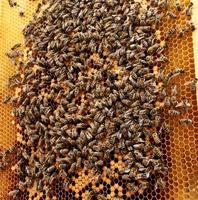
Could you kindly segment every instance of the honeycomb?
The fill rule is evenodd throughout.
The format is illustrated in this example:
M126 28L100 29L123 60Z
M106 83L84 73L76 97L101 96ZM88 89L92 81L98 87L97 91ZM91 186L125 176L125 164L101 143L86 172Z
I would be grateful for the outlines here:
M94 171L82 169L77 172L73 175L68 183L61 179L53 185L52 195L49 199L47 192L41 193L36 192L35 186L20 195L17 199L21 200L36 199L34 200L52 199L89 199L94 198L96 193L105 199L137 199L188 200L194 200L198 199L198 168L197 164L198 158L198 114L196 97L196 93L191 91L184 83L189 81L195 77L195 72L193 48L193 40L191 32L187 32L182 38L178 37L177 32L168 42L168 47L165 53L169 60L166 66L167 73L179 66L185 69L185 76L175 77L174 82L177 86L180 99L187 97L192 105L187 112L178 117L172 117L167 114L167 110L164 110L164 118L168 124L170 124L171 133L166 135L162 135L162 145L163 159L168 168L168 175L164 178L168 186L164 189L155 189L154 186L144 191L139 191L138 194L129 187L126 180L119 176L118 171L124 167L122 155L118 154L112 155L111 159L106 161L101 177L95 177ZM3 100L5 96L12 93L7 87L8 79L16 70L16 68L5 55L14 44L18 42L23 42L22 30L31 18L39 2L36 0L18 0L16 7L10 8L7 0L0 1L0 42L1 46L0 53L0 130L0 151L4 151L12 145L16 143L17 133L14 120L11 115L11 106L3 104ZM166 17L160 22L157 34L162 43L166 34L170 28L183 27L186 23L186 17L184 12L177 12L172 0L169 7L177 16L176 20ZM13 173L15 166L7 168L5 171L0 171L0 200L9 199L6 195L10 190L14 188L18 180L17 175ZM193 124L189 126L183 126L178 123L179 118L192 118ZM182 7L188 4L189 0L181 0L180 2ZM16 158L13 156L12 164L16 163ZM20 16L19 12L24 12L24 16Z

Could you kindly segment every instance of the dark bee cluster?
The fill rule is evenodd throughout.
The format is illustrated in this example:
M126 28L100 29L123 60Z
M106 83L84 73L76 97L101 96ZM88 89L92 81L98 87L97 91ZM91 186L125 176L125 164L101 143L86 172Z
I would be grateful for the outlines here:
M187 99L177 102L177 86L172 86L170 96L165 89L174 77L185 73L181 67L167 74L164 73L164 67L168 59L163 53L167 46L162 44L156 37L156 28L164 15L175 21L176 16L171 12L167 11L167 1L148 1L144 4L135 1L119 0L50 0L42 3L47 7L43 12L41 3L34 18L23 31L25 42L25 51L21 50L21 45L17 43L7 55L18 65L19 72L10 78L9 86L17 89L17 94L11 98L6 98L5 102L11 101L14 106L13 113L16 119L16 123L22 139L17 142L24 145L18 145L17 154L18 159L16 172L19 176L19 183L9 194L17 199L19 194L36 185L36 191L44 192L49 197L53 196L53 185L60 179L69 184L80 169L92 170L99 181L104 167L114 155L122 154L123 168L115 169L120 179L127 182L127 189L135 193L141 193L152 185L156 188L165 187L164 177L167 173L167 168L162 158L163 154L160 148L162 134L170 133L169 126L161 119L163 107L169 107L169 115L178 115L182 112L187 110L190 105ZM88 199L106 199L106 195L100 194L91 189ZM192 119L181 119L180 124L192 124ZM191 15L191 3L186 10L186 16ZM167 41L174 33L174 29L165 37ZM185 84L195 86L197 80ZM111 172L107 172L108 179L113 179ZM182 10L177 2L177 11ZM190 21L187 26L192 27ZM155 66L159 66L156 73Z

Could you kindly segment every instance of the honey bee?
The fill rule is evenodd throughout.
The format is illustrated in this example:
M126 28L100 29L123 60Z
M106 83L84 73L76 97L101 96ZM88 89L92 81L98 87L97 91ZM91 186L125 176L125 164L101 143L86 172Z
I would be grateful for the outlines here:
M175 116L179 116L181 113L179 111L172 109L168 111L169 115Z
M153 132L152 135L153 140L155 144L160 144L161 142L161 141L157 132Z
M77 165L75 161L74 163L72 163L68 171L68 173L72 173L75 172L76 168L76 164Z
M167 57L163 55L161 56L155 60L157 61L155 62L168 62L169 61Z
M92 191L88 193L88 195L87 200L93 200L94 198L94 192Z
M9 153L12 154L17 152L18 148L16 145L12 145L8 150Z
M47 169L46 171L51 174L56 171L56 167L54 166L52 166L48 168Z
M143 158L143 157L142 153L138 150L134 150L134 154L137 160L142 160Z
M177 18L175 14L172 12L168 11L167 13L167 17L168 16L173 19L176 19Z
M139 183L139 189L140 187L139 193L143 193L149 186L149 182L145 180L143 181L144 180L140 180Z
M177 97L175 96L171 96L170 99L171 104L174 106L176 106L178 104Z
M171 37L172 37L175 32L176 32L176 28L170 28L167 33L165 37L166 41L167 40Z
M130 173L130 169L128 168L124 168L119 171L121 175L122 174L129 174Z
M65 155L70 151L67 149L60 149L60 154Z
M171 96L176 96L177 94L177 85L174 85L171 89Z
M23 150L22 154L23 158L27 160L30 158L30 157L25 150L24 152Z
M156 76L156 78L158 82L163 81L164 81L165 77L164 70L162 69L160 69Z
M157 43L153 45L154 46L149 47L147 51L149 55L150 54L151 54L157 51L157 50L160 46L161 45Z
M137 143L139 144L134 144L133 147L135 149L140 150L144 149L144 143Z
M43 185L44 187L43 182L42 180L38 180L37 183L37 189L38 191L42 191L43 189Z
M181 6L179 2L177 1L179 0L176 0L175 4L177 11L181 11Z
M150 173L148 172L144 172L146 173L138 173L136 176L136 180L147 179L150 177Z
M14 45L11 49L12 50L14 50L20 47L21 45L21 43L18 43Z
M192 105L187 101L189 100L185 99L175 105L175 108L181 108L187 111L187 109Z
M139 189L140 188L132 183L127 183L127 189L129 189L132 193L136 193Z
M186 118L188 119L180 119L179 122L180 124L185 125L191 125L193 123L192 119Z
M130 178L129 174L123 174L122 177L123 180L130 180Z
M158 156L160 159L162 155L163 155L159 147L154 147L153 149L154 155Z
M98 200L106 200L106 197L102 194L98 194L97 197Z
M196 90L198 79L196 78L191 81L186 82L184 85L189 86L190 86L190 87L192 91L196 91Z
M20 191L17 189L11 191L7 194L11 197L17 198L16 197L19 193Z
M8 0L9 6L12 7L16 6L18 4L12 0Z
M6 96L3 101L4 104L5 102L5 104L10 102L11 98L11 96Z
M19 16L24 17L24 13L25 12L21 11L19 12Z
M166 187L166 183L161 177L159 178L158 178L155 185L155 189L160 188L164 189Z
M196 29L195 24L194 26L193 22L189 21L187 25L191 31L195 31Z
M49 188L45 189L46 195L47 197L51 197L52 195L52 190L48 187Z
M191 16L192 12L193 4L194 3L190 2L187 7L185 12L186 16Z
M167 74L166 79L166 84L168 84L173 78L177 76L185 73L185 71L181 68L177 68L177 69Z
M23 193L27 187L27 183L25 182L19 181L18 185L19 191L20 189Z
M150 158L149 157L145 157L142 161L142 163L145 167L149 166L150 162Z
M188 30L188 28L186 27L182 27L179 31L179 35L178 33L179 37L183 37L184 35Z

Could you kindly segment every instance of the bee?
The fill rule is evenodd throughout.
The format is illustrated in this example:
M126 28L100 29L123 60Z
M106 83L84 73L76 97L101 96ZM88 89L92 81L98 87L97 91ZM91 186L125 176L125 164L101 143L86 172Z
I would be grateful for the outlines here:
M178 104L177 97L175 96L171 96L170 99L171 104L174 106L177 104Z
M179 31L179 35L178 33L179 37L183 37L184 35L188 30L188 28L186 27L181 28Z
M166 187L166 183L161 177L159 178L158 178L155 185L155 189L160 188L164 189Z
M177 18L175 14L172 12L168 11L167 13L167 17L168 16L173 19L176 19Z
M196 91L197 83L198 83L198 79L196 78L192 80L185 83L184 85L189 86L190 86L190 87L192 91Z
M119 171L121 175L124 174L129 174L130 173L130 169L128 168L122 168L124 169L120 169L120 171Z
M162 153L159 147L154 147L153 150L154 155L159 156L157 157L161 158L163 154Z
M151 54L155 53L160 46L161 45L157 43L149 47L147 51L149 53L147 54Z
M177 94L177 85L174 85L171 89L171 96L176 96Z
M20 47L21 47L21 43L18 43L16 44L10 49L14 51L16 49Z
M164 99L167 95L165 87L164 89L162 89L159 93L159 98L162 99Z
M168 0L164 0L160 3L163 5L164 9L168 9L169 3L168 5Z
M172 37L175 32L176 34L176 28L170 28L167 33L165 37L166 41L167 40L171 37Z
M187 111L187 109L192 105L187 101L189 100L185 99L175 105L175 108L181 108Z
M161 142L161 141L157 132L153 132L152 135L153 140L155 144L160 144Z
M144 145L145 147L144 143L137 143L139 144L134 144L133 147L135 149L140 150L144 149Z
M8 165L7 161L2 161L4 162L0 162L0 171L3 170L5 170Z
M59 164L59 168L65 170L67 169L67 164Z
M157 81L160 82L164 80L165 78L164 69L160 69L156 76Z
M69 152L69 149L60 149L60 154L65 155Z
M23 193L27 187L27 183L25 182L20 181L19 180L18 187Z
M193 22L189 21L187 25L188 25L188 26L191 31L195 31L196 29L195 24L194 26Z
M95 192L91 191L88 193L87 200L93 200L94 198L94 193Z
M145 157L142 161L142 163L145 167L149 166L150 162L150 158L149 157Z
M12 0L8 0L9 6L12 7L16 6L18 4Z
M104 164L105 163L101 160L97 161L94 163L96 166L103 166Z
M185 12L186 16L191 16L192 12L193 4L194 3L190 2L187 7Z
M75 172L77 164L75 161L74 163L72 163L68 171L68 173L72 173Z
M46 171L48 171L46 172L51 174L56 171L56 167L54 166L50 166L52 167L48 167Z
M23 150L22 154L23 158L27 160L30 158L30 157L25 150L24 152Z
M21 51L17 50L13 50L15 51L11 51L7 53L6 52L6 56L11 59L15 59L20 56L23 55Z
M134 164L134 160L133 162L125 163L128 165L126 166L130 168L129 178L130 177L132 179L134 179L136 177L137 173L137 168L133 168L135 167L131 168ZM137 166L136 165L136 167L137 167Z
M19 16L24 17L24 13L25 12L21 11L19 12Z
M12 154L17 152L18 148L16 145L12 145L8 150L9 153Z
M36 12L38 14L40 12L42 5L40 2L37 7Z
M181 6L179 2L177 1L179 0L176 0L175 4L177 11L181 11Z
M169 61L167 57L163 55L161 56L155 60L157 61L155 62L163 62L164 63Z
M20 191L17 189L11 191L7 194L11 197L17 198L16 197L19 193Z
M169 115L175 116L179 116L181 113L179 111L172 109L168 111Z
M143 158L143 157L142 153L138 150L134 150L134 154L136 159L138 160L142 160Z
M186 73L184 72L186 71L181 68L177 68L177 69L167 74L166 79L166 84L168 84L173 78L177 76Z
M38 180L37 183L37 189L38 191L42 191L43 189L43 185L44 187L43 182L43 180Z
M50 188L46 188L45 190L46 194L47 197L51 197L52 195L52 190Z
M170 133L170 129L167 123L165 122L164 121L160 128L159 133L160 135L162 132L169 133Z
M140 180L139 183L139 189L140 187L139 193L143 194L142 193L149 187L149 182L145 180Z
M135 178L137 179L135 180L148 179L150 177L150 173L148 172L144 172L146 173L138 173Z
M11 98L11 96L6 96L3 101L4 104L5 102L5 104L10 102Z
M132 183L127 183L127 189L131 191L132 193L136 193L139 189L140 188Z
M123 174L122 177L123 180L130 180L130 178L129 174Z
M94 152L92 155L92 156L97 157L103 157L103 152Z
M107 199L106 196L105 196L102 194L98 194L97 196L97 200L106 200Z
M190 125L194 122L190 119L189 118L185 119L180 119L179 122L180 124L185 125Z

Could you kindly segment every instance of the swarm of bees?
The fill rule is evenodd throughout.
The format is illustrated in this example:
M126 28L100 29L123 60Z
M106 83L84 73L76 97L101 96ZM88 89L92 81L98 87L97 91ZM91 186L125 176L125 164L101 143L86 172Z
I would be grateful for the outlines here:
M35 184L38 191L48 190L47 195L51 196L50 189L56 180L63 178L67 181L79 168L94 169L97 175L101 173L102 168L111 155L118 152L122 154L126 167L118 172L124 180L128 180L128 188L136 193L149 188L151 184L151 176L155 178L155 187L165 187L164 177L167 173L167 169L162 160L162 153L160 147L161 141L160 137L163 133L167 134L171 131L168 126L161 118L161 109L168 106L170 115L177 116L182 112L186 111L190 105L187 99L177 102L177 87L173 86L170 96L166 91L166 87L176 76L186 74L182 67L165 75L162 67L156 77L153 73L153 68L156 64L168 62L168 58L163 54L164 49L156 38L155 33L155 28L163 16L164 9L168 7L168 1L148 1L146 8L136 1L116 0L110 1L98 0L94 1L88 0L47 0L48 7L42 14L35 17L23 31L27 58L23 60L24 55L20 44L16 44L7 55L19 67L19 72L9 79L9 88L20 88L18 95L5 98L5 103L9 102L13 104L13 114L16 119L20 132L26 139L26 145L12 148L17 150L17 171L20 180L15 189L10 192L9 196L17 198L20 193ZM5 168L9 160L9 155L15 152L14 150L1 155L0 169ZM180 119L179 123L187 125L192 123L192 119ZM101 194L91 194L89 198L107 199ZM185 10L187 16L191 15L192 7L191 2ZM168 10L167 16L175 21L176 15ZM194 89L197 80L185 83ZM172 29L165 38L172 37L177 29ZM163 102L164 106L156 107L155 104L158 100ZM183 10L177 0L176 7L178 11ZM160 89L156 85L160 82L164 83ZM39 3L38 15L42 5Z

